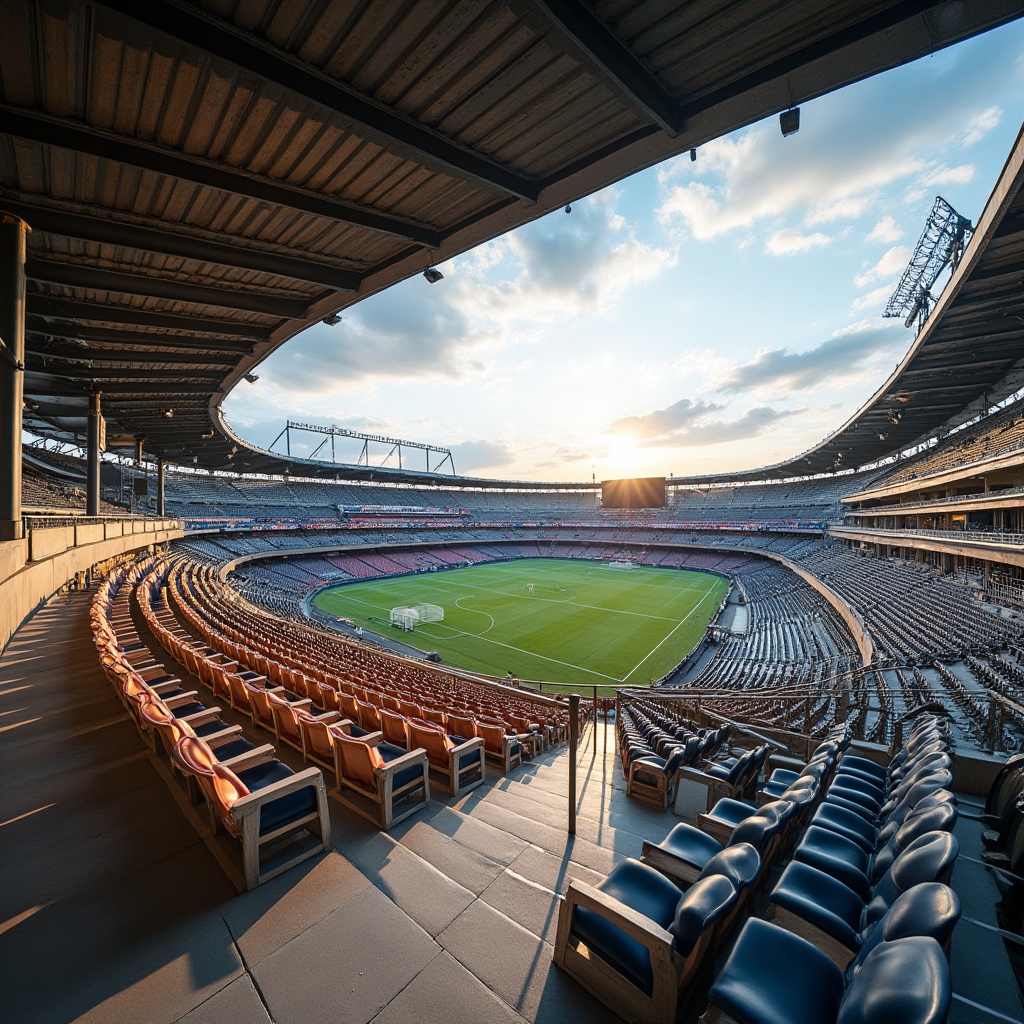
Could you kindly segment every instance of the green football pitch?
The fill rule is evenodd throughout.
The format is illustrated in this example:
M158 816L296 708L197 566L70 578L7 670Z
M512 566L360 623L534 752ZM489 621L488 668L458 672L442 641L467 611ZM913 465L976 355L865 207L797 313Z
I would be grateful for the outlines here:
M343 585L319 593L313 603L324 611L390 637L389 615L392 607L431 604L443 607L444 622L418 623L412 633L394 631L395 637L425 650L436 650L448 664L491 675L504 676L509 672L523 679L568 683L644 685L670 670L698 641L727 591L725 579L699 572L639 567L629 571L615 571L600 563L558 559L526 559Z

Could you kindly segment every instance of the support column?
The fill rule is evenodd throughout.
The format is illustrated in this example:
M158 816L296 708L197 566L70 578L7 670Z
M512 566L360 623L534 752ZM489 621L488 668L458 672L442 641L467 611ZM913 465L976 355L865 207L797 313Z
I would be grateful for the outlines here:
M165 515L165 462L163 458L159 458L157 464L156 497L156 508L157 516L163 518Z
M94 392L89 397L88 431L87 442L87 493L86 512L87 516L98 516L100 500L100 434L101 412L101 392Z
M26 236L30 227L21 219L0 211L0 340L3 344L0 354L0 540L14 540L23 537L21 509L22 475L21 441L23 401L25 345L25 272Z

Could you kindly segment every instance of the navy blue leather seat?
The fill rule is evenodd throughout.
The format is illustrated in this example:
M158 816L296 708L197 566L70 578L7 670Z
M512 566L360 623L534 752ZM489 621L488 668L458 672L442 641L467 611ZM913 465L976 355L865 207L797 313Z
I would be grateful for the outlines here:
M868 954L847 987L841 970L824 954L802 939L754 918L747 923L709 994L710 1003L743 1024L941 1024L948 1014L951 997L950 970L938 942L928 937L902 938L879 944Z
M883 916L904 891L924 882L947 882L959 851L959 843L953 835L945 832L929 832L913 841L893 862L891 866L866 897L825 872L793 860L784 871L770 897L770 903L806 922L835 939L852 952L859 949L864 931Z

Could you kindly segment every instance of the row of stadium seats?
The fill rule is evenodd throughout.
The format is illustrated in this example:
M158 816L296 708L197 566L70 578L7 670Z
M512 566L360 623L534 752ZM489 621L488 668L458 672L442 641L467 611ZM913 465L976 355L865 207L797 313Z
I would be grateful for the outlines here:
M202 797L210 814L212 831L227 831L241 846L241 877L248 890L332 846L324 780L318 768L296 773L275 757L273 747L250 743L220 717L221 708L204 706L195 691L188 691L156 661L134 627L129 602L130 593L155 569L155 559L151 559L114 571L98 588L90 612L94 640L104 671L144 737L155 747L158 741L170 755L172 763L185 778L194 801Z
M626 1020L652 1024L691 1018L709 1003L705 1024L850 1024L942 1024L952 1003L948 954L961 906L947 883L958 853L946 731L938 718L924 714L917 719L901 752L886 767L848 753L849 735L843 727L832 731L799 771L776 770L757 807L727 797L717 803L699 829L680 823L660 844L644 843L641 861L626 859L595 887L573 880L560 905L554 961ZM715 954L756 907L759 889L770 884L775 867L792 857L769 896L769 922L755 917L745 923L723 967L715 974ZM717 820L723 843L703 830Z

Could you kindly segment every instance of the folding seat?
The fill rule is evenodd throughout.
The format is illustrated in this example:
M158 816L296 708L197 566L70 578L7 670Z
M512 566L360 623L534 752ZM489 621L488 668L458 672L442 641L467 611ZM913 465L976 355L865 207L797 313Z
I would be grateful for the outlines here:
M668 1024L675 1021L689 999L698 974L713 957L719 925L737 903L738 893L732 882L722 874L711 875L694 883L685 893L656 870L628 858L617 865L608 876L594 887L573 879L560 903L553 961L612 1010L634 1024Z
M250 708L253 724L267 729L277 734L277 729L271 699L272 694L276 700L286 700L286 691L279 687L271 689L264 689L247 685L246 689L248 693ZM306 700L294 700L290 702L295 707L308 709L311 705L311 701Z
M508 735L504 725L483 721L478 719L476 723L478 735L482 740L486 758L494 762L500 766L502 774L506 774L522 763L522 749L521 745L516 737Z
M349 736L336 725L329 728L334 743L335 769L338 785L335 795L346 805L384 830L414 813L429 802L429 768L426 751L422 750L405 751L375 739ZM346 798L347 789L364 798L361 802ZM366 801L375 806L373 814L366 810Z
M419 719L406 719L405 724L409 748L420 748L425 751L430 766L444 776L447 787L454 797L482 785L486 777L486 765L483 738L469 739L457 744L439 725Z
M957 821L957 806L953 801L934 801L926 797L910 813L888 840L866 850L864 844L828 829L811 826L804 835L794 852L794 859L822 870L845 883L862 897L866 897L871 886L888 870L896 856L919 836L932 831L952 831Z
M447 728L447 713L443 710L436 708L423 705L421 709L422 713L418 716L421 720L433 723L445 729Z
M278 740L300 751L303 750L302 732L298 716L299 712L313 718L318 718L328 725L340 720L341 716L338 712L326 712L321 715L314 715L311 710L312 704L308 699L304 702L289 702L274 692L267 692L267 698L273 718L275 733Z
M241 843L243 876L245 889L252 889L302 861L331 848L330 821L323 778L319 769L309 768L297 773L259 749L234 761L231 768L221 764L203 740L184 737L175 746L172 756L178 770L195 777L209 809L214 830L224 829Z
M390 744L405 749L410 749L405 718L399 714L386 709L382 708L378 712L385 741Z
M332 720L326 715L317 716L300 708L296 713L302 740L302 751L304 759L330 771L335 772L334 737L332 730L349 735L362 733L354 723L344 719L336 718ZM380 734L372 734L372 740L380 739Z
M749 919L709 992L709 1009L701 1018L701 1024L911 1024L944 1024L948 1016L952 995L949 966L938 942L928 936L912 936L883 941L872 948L846 985L842 971L809 943L762 920Z
M374 705L357 699L356 715L355 718L363 729L370 731L381 731L381 727L380 710Z
M312 691L309 695L315 705L327 711L340 712L339 693L337 689L328 682L317 680L314 684L315 696Z
M723 846L727 844L736 827L744 820L758 814L774 819L781 819L784 826L797 809L796 805L784 799L770 802L757 807L745 802L726 797L719 800L709 812L698 815L698 829L713 838Z
M742 843L750 845L758 853L763 869L770 860L782 825L781 818L758 813L750 816L736 826L727 844L722 844L693 826L683 823L677 824L660 844L643 841L641 860L684 886L697 881L708 863L725 849Z
M448 734L458 743L470 739L477 738L477 732L476 723L474 718L448 713Z
M709 811L718 798L724 796L741 799L745 797L754 798L758 773L767 755L767 746L762 746L745 752L728 767L714 762L706 762L702 768L680 767L677 771L679 792L682 793L684 787L705 790L705 811Z
M948 883L959 851L958 841L951 833L929 832L914 840L895 859L889 869L864 897L845 884L823 871L794 860L786 867L770 896L770 914L777 924L806 938L844 968L859 948L864 931L882 916L903 892L923 882Z

